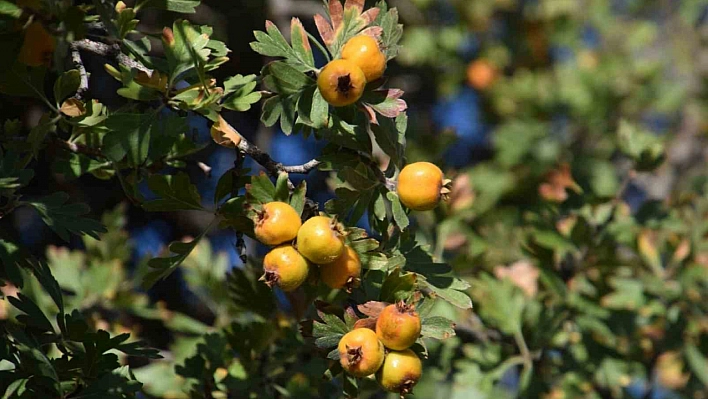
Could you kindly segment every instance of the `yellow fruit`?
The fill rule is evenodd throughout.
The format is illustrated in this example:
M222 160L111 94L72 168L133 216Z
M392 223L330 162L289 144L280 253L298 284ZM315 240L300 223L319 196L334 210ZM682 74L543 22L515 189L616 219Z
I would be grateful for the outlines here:
M373 331L367 328L359 328L351 331L343 336L340 340L338 347L340 358L340 363L345 371L351 375L357 377L365 377L374 374L381 366L384 360L384 348Z
M269 287L278 286L284 291L288 292L293 291L299 287L307 278L309 271L309 262L299 254L297 250L291 245L282 245L271 250L264 258L263 266L265 272L261 280L265 281Z
M407 349L403 351L393 351L389 352L384 361L376 376L379 383L386 391L398 393L402 395L411 393L413 387L418 381L422 374L422 362L412 350Z
M348 40L342 49L341 58L352 62L358 66L364 73L367 83L376 80L383 76L386 66L386 59L384 55L381 51L376 40L370 36L364 35L359 35Z
M434 209L438 204L442 194L443 180L444 176L441 170L434 164L427 162L417 162L404 167L398 178L397 192L402 203L409 208L415 210L422 211Z
M336 289L344 289L348 292L359 286L360 282L361 264L359 256L351 247L345 245L345 250L341 256L331 263L321 265L320 270L320 276L322 281L331 288Z
M413 345L420 335L421 329L421 321L419 316L412 306L406 305L403 301L387 306L380 314L376 323L376 334L384 345L388 348L394 350L403 350L408 348Z
M467 77L467 81L470 86L478 90L484 90L490 87L496 78L497 73L495 68L492 64L485 60L475 60L468 65L466 73Z
M316 216L305 221L297 234L297 243L298 251L306 258L312 262L319 265L330 263L336 260L344 252L344 244L341 231L339 227L335 221L328 217L322 216Z
M26 30L24 40L17 59L22 63L26 65L35 67L43 65L49 66L51 59L56 47L56 40L45 28L40 22L35 21L31 23Z
M301 226L301 220L295 209L288 204L283 202L271 202L264 205L262 210L257 213L254 229L255 236L261 243L273 246L281 244L295 239Z
M360 99L363 93L366 82L366 78L364 72L357 65L350 61L339 59L330 62L323 68L318 77L317 82L318 87L324 99L330 104L336 107L346 106L354 103Z

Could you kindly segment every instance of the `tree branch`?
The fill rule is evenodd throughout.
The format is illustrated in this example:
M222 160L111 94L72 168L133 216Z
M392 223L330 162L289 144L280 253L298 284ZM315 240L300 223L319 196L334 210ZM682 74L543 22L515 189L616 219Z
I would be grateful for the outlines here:
M319 166L321 162L315 159L313 159L301 165L286 166L273 160L271 156L241 136L241 139L237 147L266 169L269 174L276 176L281 172L301 174L306 174ZM229 123L229 127L233 128Z
M88 91L89 87L88 74L86 70L79 51L78 47L73 43L71 43L71 54L74 65L79 71L80 75L80 84L75 96L77 99L81 100L84 94Z
M152 74L152 70L146 67L141 63L131 58L121 51L120 45L116 44L110 45L104 43L92 41L88 39L84 39L72 42L72 46L79 50L88 52L106 57L115 59L120 64L130 68L134 68L147 73L150 77Z
M246 139L242 137L237 147L266 169L269 174L276 176L281 172L302 174L306 174L318 167L321 162L315 159L309 161L301 165L286 166L273 160L271 156ZM152 75L152 71L137 60L134 60L122 52L118 44L111 45L86 39L82 39L71 43L72 50L81 50L106 57L115 59L118 63L130 68L134 68ZM71 150L69 151L86 153L75 149L67 148L67 144L76 146L72 143L67 143L62 147Z

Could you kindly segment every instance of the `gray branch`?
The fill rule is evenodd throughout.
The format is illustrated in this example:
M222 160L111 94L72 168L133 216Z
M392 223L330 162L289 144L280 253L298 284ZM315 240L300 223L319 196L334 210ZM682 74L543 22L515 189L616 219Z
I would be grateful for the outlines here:
M79 70L80 76L80 84L75 96L78 100L82 99L84 94L88 91L89 87L88 74L86 70L79 51L78 47L73 43L71 45L71 51L72 61L75 67Z
M104 43L92 41L88 39L83 39L71 43L72 45L76 49L115 59L120 64L130 68L134 68L144 72L151 76L152 74L152 70L146 67L141 63L131 58L122 52L120 46L117 44L109 45Z

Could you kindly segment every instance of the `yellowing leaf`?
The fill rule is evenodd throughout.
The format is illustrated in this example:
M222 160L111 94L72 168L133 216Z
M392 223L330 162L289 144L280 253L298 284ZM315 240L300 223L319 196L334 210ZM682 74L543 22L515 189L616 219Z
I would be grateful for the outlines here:
M218 118L218 122L214 123L210 129L211 135L214 141L218 144L226 147L235 148L240 143L241 139L240 134L219 115Z
M75 98L70 98L63 102L60 108L61 113L67 116L72 117L76 117L84 115L86 111L85 105L79 100Z

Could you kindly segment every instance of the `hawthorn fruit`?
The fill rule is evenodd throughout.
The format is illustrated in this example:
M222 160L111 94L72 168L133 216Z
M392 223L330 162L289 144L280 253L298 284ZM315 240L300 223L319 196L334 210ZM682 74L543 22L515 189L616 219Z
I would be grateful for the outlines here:
M406 305L402 300L401 302L387 306L380 314L376 323L376 334L384 345L388 348L394 350L403 350L408 348L413 345L420 335L421 329L421 321L419 316L412 306Z
M254 229L255 236L261 243L272 246L275 246L295 239L302 224L300 217L293 207L286 203L274 201L266 203L261 210L257 212Z
M302 224L297 234L297 247L299 252L306 258L312 262L319 265L331 263L341 256L344 251L344 243L341 228L335 220L325 216L317 216L309 219Z
M269 287L279 286L284 292L289 292L293 291L303 284L308 277L310 265L308 261L291 245L286 244L272 249L264 258L263 265L265 273L261 278Z
M341 107L353 104L361 98L367 81L364 72L353 62L346 60L340 59L329 62L320 72L317 81L318 87L324 99L333 106L337 107Z
M365 377L374 374L380 368L384 361L384 347L373 331L367 328L359 328L351 331L344 335L339 341L338 348L342 368L351 375L357 377Z
M357 35L346 42L342 49L341 56L342 59L350 61L359 67L364 73L367 82L371 82L382 77L386 67L386 58L381 51L377 42L373 37L365 35Z

